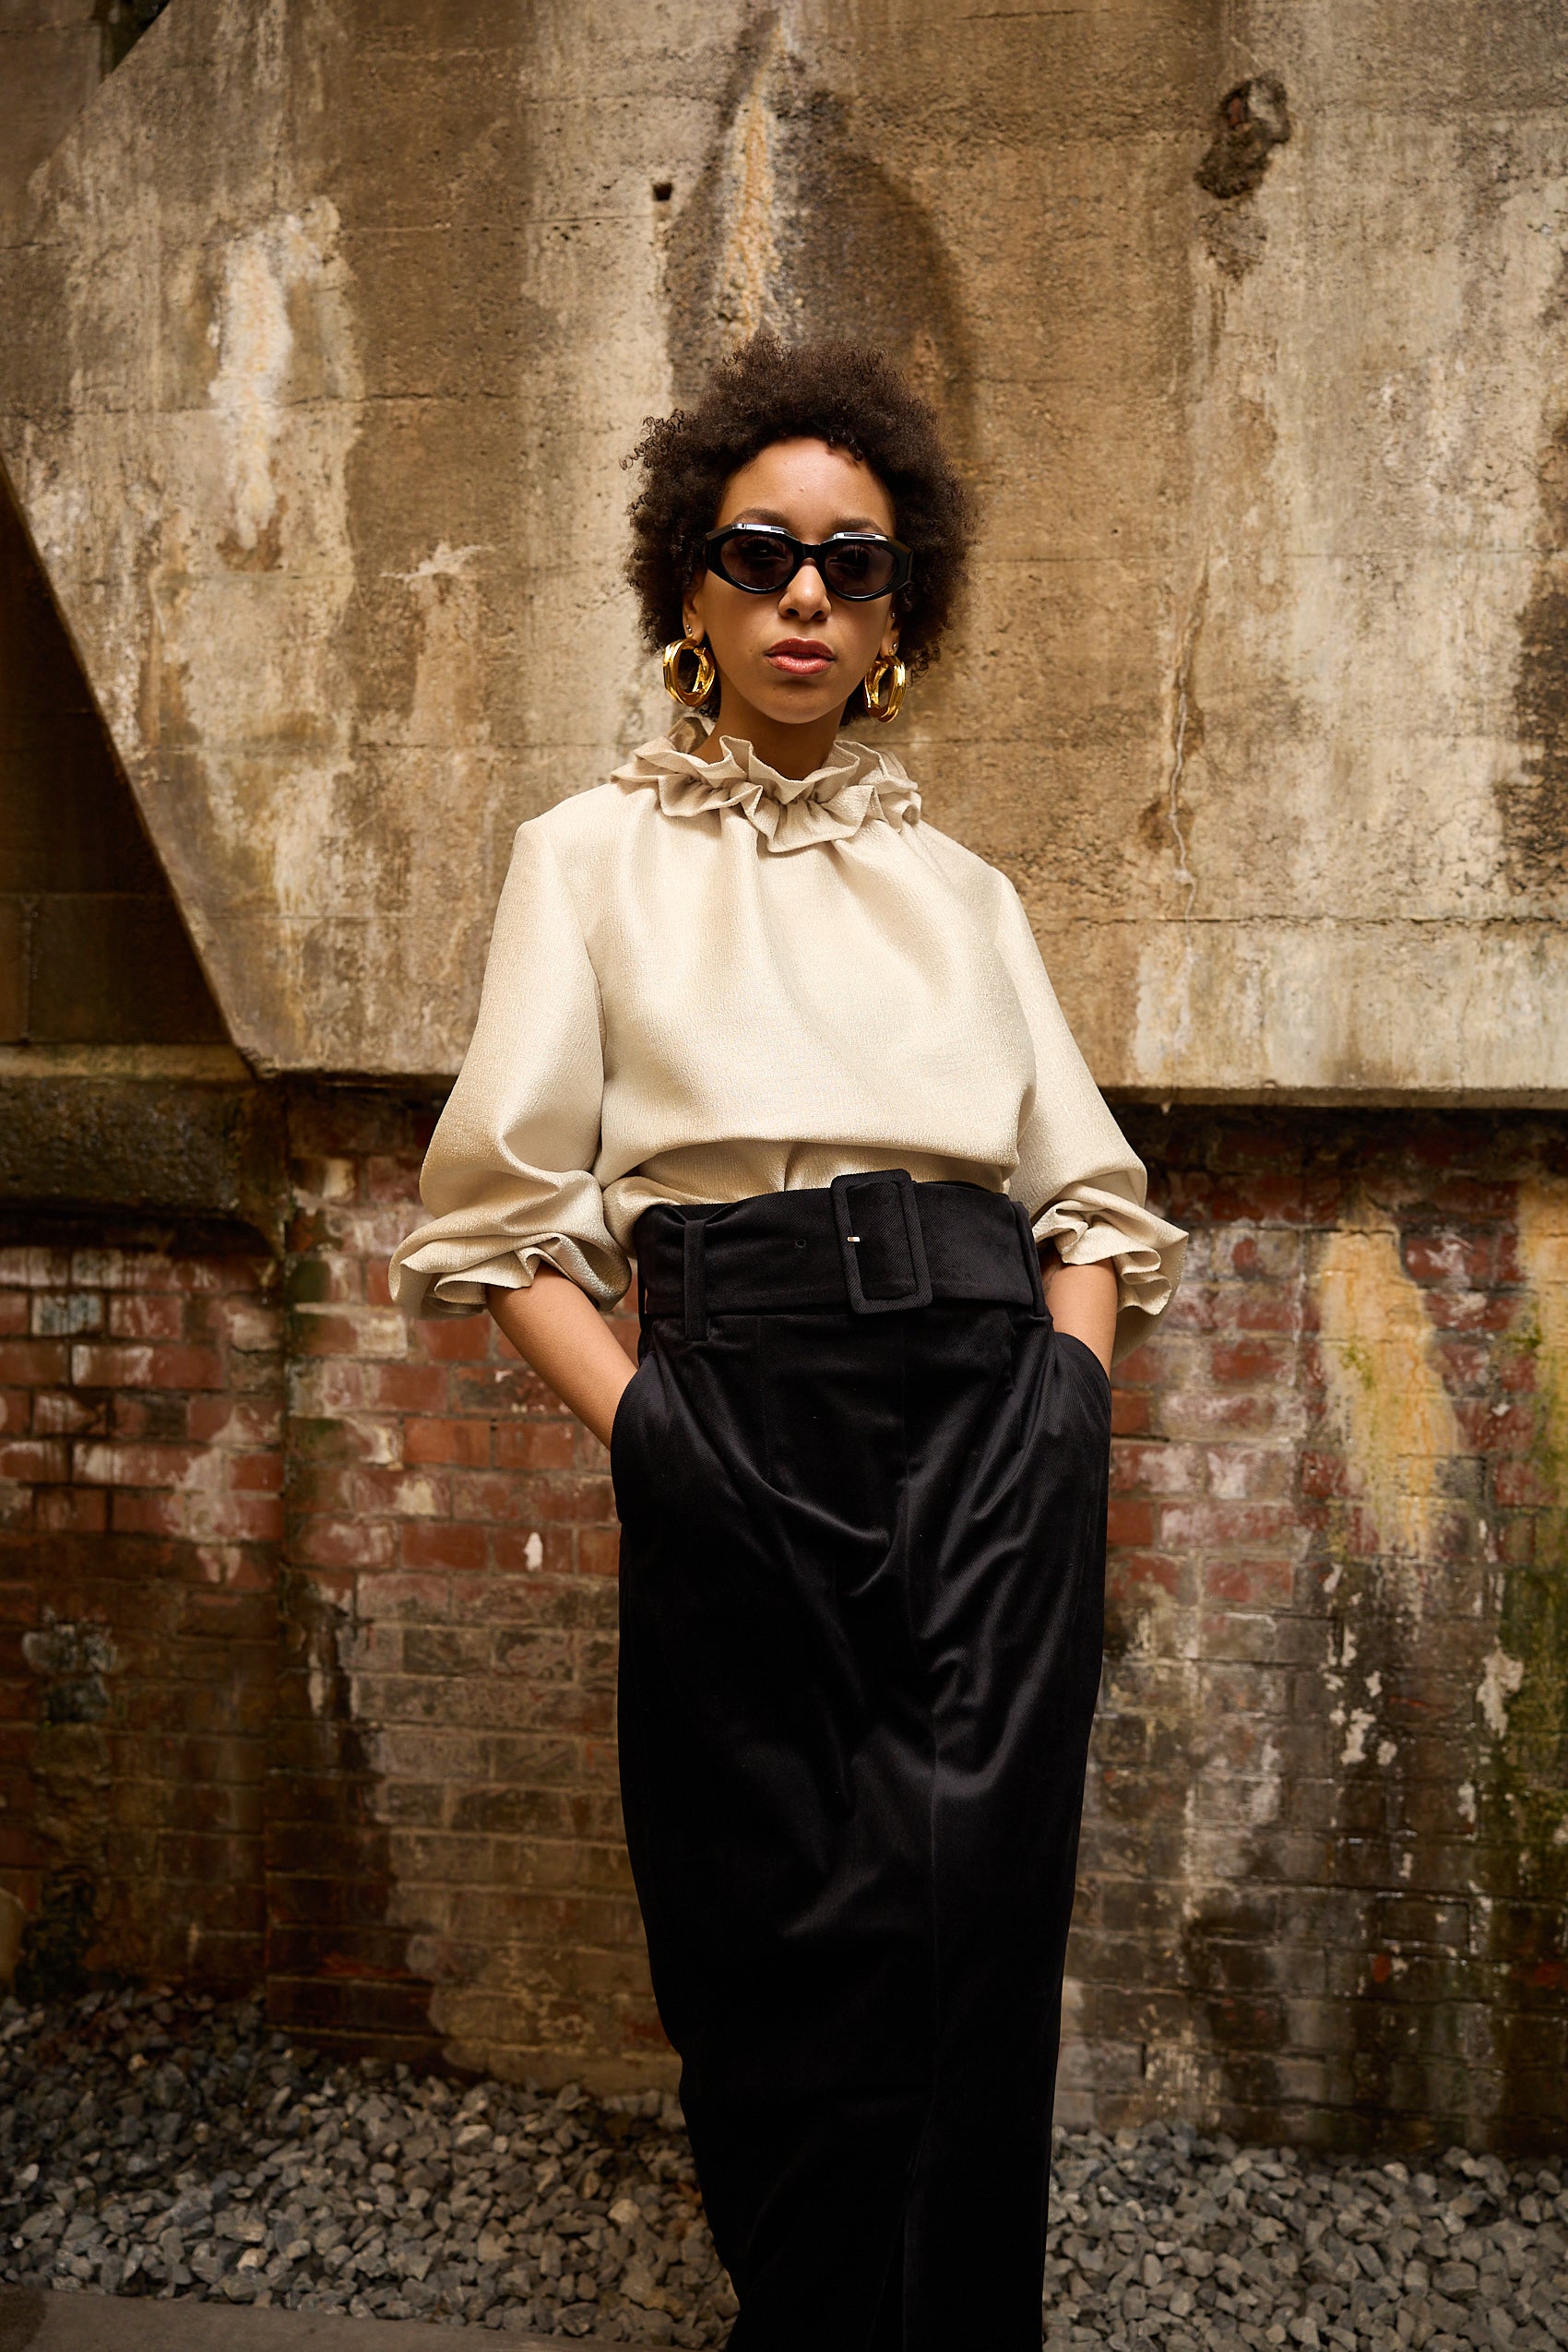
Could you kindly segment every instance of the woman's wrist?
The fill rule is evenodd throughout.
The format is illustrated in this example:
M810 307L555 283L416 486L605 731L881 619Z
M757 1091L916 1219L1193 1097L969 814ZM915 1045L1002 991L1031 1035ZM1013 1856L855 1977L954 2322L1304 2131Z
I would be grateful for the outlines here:
M1109 1374L1114 1340L1120 1291L1115 1267L1105 1260L1081 1265L1063 1264L1052 1249L1050 1258L1042 1261L1042 1277L1047 1304L1056 1328L1075 1337L1092 1349Z
M552 1267L539 1265L529 1287L512 1290L492 1290L488 1301L490 1312L505 1337L563 1404L607 1446L620 1399L634 1374L635 1366L609 1323L576 1285Z

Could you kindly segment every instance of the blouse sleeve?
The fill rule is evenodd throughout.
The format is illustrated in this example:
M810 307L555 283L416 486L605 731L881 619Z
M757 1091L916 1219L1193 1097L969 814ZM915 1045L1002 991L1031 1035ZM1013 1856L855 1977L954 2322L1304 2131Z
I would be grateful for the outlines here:
M435 1130L422 1171L420 1194L432 1218L399 1245L391 1261L391 1294L405 1313L429 1319L469 1313L483 1305L486 1287L527 1288L541 1258L576 1282L599 1304L612 1304L628 1286L629 1263L606 1229L602 1194L591 1171L598 1156L603 1080L601 1018L598 985L569 889L547 837L535 823L519 828L492 938L477 1024L459 1075Z
M1063 1263L1076 1265L1111 1261L1117 1271L1120 1299L1114 1354L1120 1357L1140 1343L1170 1304L1180 1279L1187 1236L1146 1208L1146 1173L1100 1096L1058 1004L1022 904L1007 883L997 944L1014 981L1032 1037L1037 1087L1019 1137L1019 1162L1009 1189L1027 1206L1038 1241L1053 1241Z

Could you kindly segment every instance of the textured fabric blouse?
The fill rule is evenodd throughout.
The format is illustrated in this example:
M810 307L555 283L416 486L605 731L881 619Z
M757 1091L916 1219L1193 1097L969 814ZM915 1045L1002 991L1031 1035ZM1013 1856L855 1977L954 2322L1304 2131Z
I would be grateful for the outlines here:
M399 1245L392 1263L392 1294L408 1312L435 1317L481 1307L487 1286L524 1287L542 1258L606 1305L626 1289L633 1228L650 1204L727 1201L899 1166L917 1181L958 1180L1018 1197L1065 1262L1112 1261L1120 1281L1119 1349L1136 1343L1173 1295L1185 1239L1146 1208L1145 1173L1099 1095L1060 1011L1018 897L1004 875L921 819L919 789L885 751L842 738L823 767L802 779L783 778L733 737L717 763L695 756L702 723L691 719L639 750L608 784L570 798L520 828L495 921L475 1033L423 1164L421 1194L432 1218Z

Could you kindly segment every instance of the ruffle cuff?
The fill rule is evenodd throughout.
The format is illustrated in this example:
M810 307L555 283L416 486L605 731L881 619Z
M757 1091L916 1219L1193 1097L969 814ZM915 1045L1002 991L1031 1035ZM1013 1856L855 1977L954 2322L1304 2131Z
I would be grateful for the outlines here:
M389 1270L389 1288L394 1302L410 1319L440 1321L483 1310L490 1289L516 1289L530 1287L538 1263L547 1263L574 1282L600 1308L610 1308L623 1296L630 1282L630 1262L615 1245L589 1248L569 1236L552 1234L497 1250L493 1240L412 1241L395 1253Z
M1167 1311L1181 1278L1187 1235L1150 1212L1115 1196L1084 1190L1051 1204L1034 1218L1032 1229L1038 1243L1053 1242L1063 1265L1113 1264L1118 1280L1118 1312L1114 1358L1118 1360L1142 1342Z

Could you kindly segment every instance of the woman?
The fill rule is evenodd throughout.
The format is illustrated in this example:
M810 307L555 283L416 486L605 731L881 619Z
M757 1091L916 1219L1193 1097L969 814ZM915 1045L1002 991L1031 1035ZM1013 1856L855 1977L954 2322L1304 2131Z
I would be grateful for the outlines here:
M713 2231L741 2301L731 2344L746 2352L1033 2352L1039 2342L1051 2085L1086 1751L1099 1679L1111 1346L1145 1334L1177 1280L1182 1237L1146 1210L1144 1174L1095 1089L1057 1007L1017 897L1003 876L921 820L919 789L885 751L839 735L846 717L885 719L936 649L963 569L968 505L929 411L879 356L842 345L790 350L760 338L720 368L698 407L647 428L631 576L683 719L601 785L522 826L496 921L477 1030L422 1172L429 1222L396 1255L397 1295L424 1314L488 1310L540 1374L609 1446L622 1526L621 1773L626 1825L662 2021L683 2061L682 2095ZM600 1312L622 1294L636 1258L643 1331L636 1374Z

